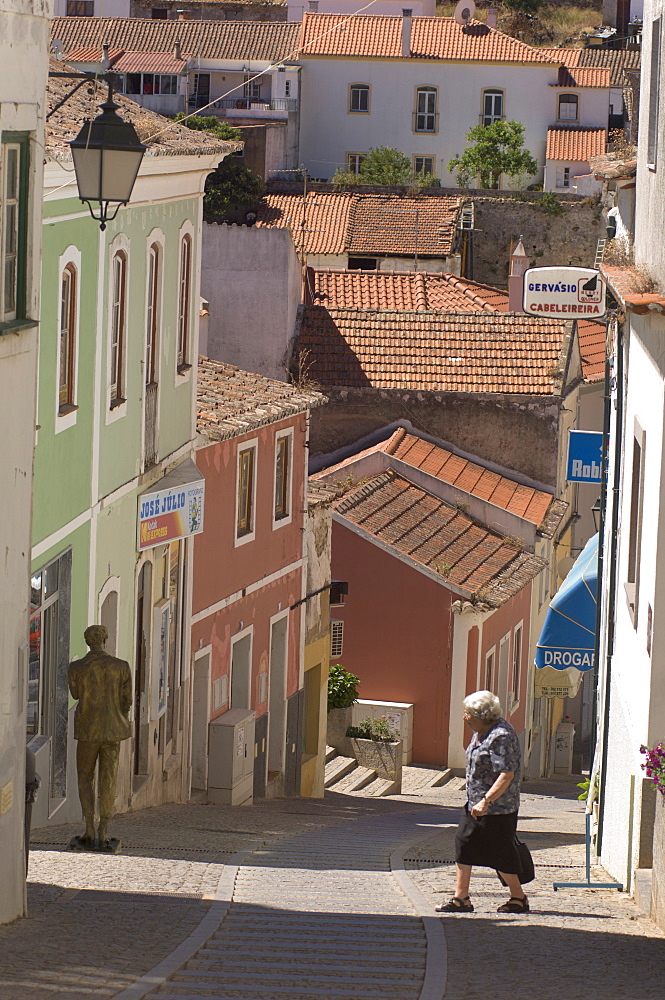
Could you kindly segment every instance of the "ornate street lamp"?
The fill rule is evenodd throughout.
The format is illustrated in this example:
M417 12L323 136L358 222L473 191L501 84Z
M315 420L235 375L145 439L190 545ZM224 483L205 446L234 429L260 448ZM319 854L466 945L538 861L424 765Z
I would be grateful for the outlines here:
M146 147L140 140L133 126L119 117L116 105L112 98L112 84L109 79L109 92L107 100L100 107L102 112L94 120L85 122L77 137L70 143L80 199L87 203L92 217L100 223L100 230L105 230L107 221L115 219L120 207L129 202L134 185ZM98 214L94 213L98 204Z

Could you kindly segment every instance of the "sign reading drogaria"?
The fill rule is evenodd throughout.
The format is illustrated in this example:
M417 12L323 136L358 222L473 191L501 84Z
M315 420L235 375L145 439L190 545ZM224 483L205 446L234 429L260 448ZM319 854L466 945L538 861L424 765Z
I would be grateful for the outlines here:
M605 315L606 284L599 272L595 269L574 267L543 267L527 269L524 276L523 308L526 313L539 316L552 315L562 318L570 318L583 317L591 319L598 319Z

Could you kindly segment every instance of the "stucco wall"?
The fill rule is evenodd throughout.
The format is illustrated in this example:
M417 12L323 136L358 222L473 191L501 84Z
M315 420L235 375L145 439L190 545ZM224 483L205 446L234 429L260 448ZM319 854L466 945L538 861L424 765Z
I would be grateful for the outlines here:
M555 486L557 466L557 406L549 398L447 393L420 393L366 389L350 389L334 390L323 387L330 403L313 411L310 441L311 455L330 453L395 420L409 419L415 428L450 442L467 452L489 461L500 459L503 466L519 471L539 482Z
M665 91L662 66L662 39L661 49L660 94L651 94L651 38L653 21L665 14L665 0L648 0L645 4L642 40L642 65L640 103L640 142L638 146L638 185L636 195L636 222L635 251L636 261L647 265L652 276L661 282L665 279L665 244L661 235L665 226L664 186L662 165L665 157L665 130L662 126L662 104ZM658 113L657 159L658 169L648 169L648 143L649 109L653 100L659 100Z
M202 296L209 302L208 353L210 357L271 378L287 381L286 366L288 345L293 336L297 309L300 299L300 266L289 231L239 226L203 224Z
M447 765L449 734L453 615L450 609L451 597L446 589L335 521L333 525L333 578L349 581L349 593L344 606L333 609L333 617L344 622L343 652L335 661L360 677L359 694L366 700L413 703L413 762L441 767Z
M656 795L654 832L653 841L653 862L651 892L651 908L650 913L651 919L657 923L659 927L665 930L665 797L659 791Z

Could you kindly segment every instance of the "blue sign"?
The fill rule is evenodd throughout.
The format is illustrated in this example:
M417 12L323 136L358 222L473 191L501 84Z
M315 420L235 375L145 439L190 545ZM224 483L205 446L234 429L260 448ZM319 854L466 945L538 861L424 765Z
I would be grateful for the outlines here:
M602 448L603 436L602 432L569 430L567 477L568 482L600 484L602 480Z

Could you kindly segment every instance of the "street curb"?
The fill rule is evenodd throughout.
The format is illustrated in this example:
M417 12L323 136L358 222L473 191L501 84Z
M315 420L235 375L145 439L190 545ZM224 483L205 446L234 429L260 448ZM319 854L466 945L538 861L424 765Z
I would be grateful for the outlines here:
M149 993L162 984L196 954L196 953L216 931L226 915L232 900L235 883L239 869L245 860L263 841L259 840L247 848L233 854L229 860L229 864L225 864L217 885L214 900L199 924L178 946L159 963L130 986L113 996L111 1000L142 1000Z
M410 839L406 845L401 845L390 855L390 867L392 875L402 891L412 904L423 924L427 942L425 974L419 1000L442 1000L446 992L447 974L447 945L442 919L438 917L429 901L413 882L404 867L403 858L407 850L427 838L422 836Z

